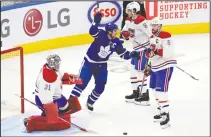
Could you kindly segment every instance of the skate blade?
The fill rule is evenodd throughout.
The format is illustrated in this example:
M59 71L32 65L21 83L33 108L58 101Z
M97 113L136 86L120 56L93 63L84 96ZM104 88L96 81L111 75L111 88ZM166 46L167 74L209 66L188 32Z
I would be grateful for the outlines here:
M154 118L153 122L156 123L160 123L161 121L161 119L157 119L155 120Z
M167 124L161 126L162 129L165 129L171 126L168 122Z
M135 101L136 106L137 105L146 106L150 106L150 102L146 101L148 102L137 102Z
M130 103L134 103L134 99L128 100L130 99L125 99L125 102Z
M85 107L85 111L86 111L90 114L92 114L93 110L92 112L89 108L88 110L87 104Z

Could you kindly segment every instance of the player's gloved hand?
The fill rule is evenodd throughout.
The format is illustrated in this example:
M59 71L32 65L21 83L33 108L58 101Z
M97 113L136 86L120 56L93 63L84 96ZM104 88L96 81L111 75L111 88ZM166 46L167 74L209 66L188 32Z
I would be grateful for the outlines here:
M149 64L147 64L144 71L144 74L147 78L151 73L151 65Z
M140 56L139 52L135 51L131 51L133 52L130 52L130 56L133 58L139 58Z
M130 34L128 31L122 31L121 34L122 38L126 40L129 40Z
M151 58L157 54L156 45L152 44L151 43L150 48L148 48L146 52L146 56L149 58Z
M101 22L102 16L103 15L99 12L98 11L94 17L94 21L97 25Z

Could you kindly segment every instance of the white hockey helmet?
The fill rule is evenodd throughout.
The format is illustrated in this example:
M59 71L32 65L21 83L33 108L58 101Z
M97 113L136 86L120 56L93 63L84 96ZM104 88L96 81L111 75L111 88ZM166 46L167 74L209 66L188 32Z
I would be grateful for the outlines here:
M153 34L157 34L161 31L163 24L162 23L162 19L158 17L156 17L152 19L150 25L151 23L152 32Z
M55 54L51 54L53 55L49 55L47 58L47 65L49 68L54 70L57 71L59 70L61 62L61 58L57 55Z
M140 11L140 4L139 6L138 2L131 2L127 4L126 9L126 14L128 10L130 10L134 13L138 13L136 12Z
M162 19L158 17L156 17L151 20L151 24L163 25L162 24Z

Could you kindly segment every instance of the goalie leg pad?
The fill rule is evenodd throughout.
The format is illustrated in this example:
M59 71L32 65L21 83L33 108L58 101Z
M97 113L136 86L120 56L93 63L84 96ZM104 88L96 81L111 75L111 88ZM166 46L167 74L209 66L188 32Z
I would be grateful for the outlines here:
M83 64L80 70L80 74L79 76L83 81L83 83L81 84L76 84L71 93L70 98L74 96L80 97L80 96L83 91L87 86L89 82L90 81L93 74L92 67L91 69L91 64L85 59L82 64Z
M80 103L78 99L79 98L75 96L68 99L69 107L70 111L71 109L70 113L72 114L77 112L81 110L82 109Z
M58 115L59 117L58 112L58 108L57 103L50 103L48 104L44 104L44 106L46 117L46 123L49 124L53 124L58 123Z
M28 132L39 131L55 131L67 129L71 127L71 125L67 123L68 122L70 123L71 121L70 114L68 113L66 114L60 116L60 117L65 120L67 121L67 122L62 121L64 120L59 119L57 123L47 123L47 121L46 117L42 116L32 116L27 119L27 122L26 129Z

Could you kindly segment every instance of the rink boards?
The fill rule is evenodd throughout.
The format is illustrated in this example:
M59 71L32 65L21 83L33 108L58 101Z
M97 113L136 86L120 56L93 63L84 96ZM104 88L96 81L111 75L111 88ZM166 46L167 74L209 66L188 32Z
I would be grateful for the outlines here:
M25 54L36 52L52 49L87 44L91 43L93 39L88 33L93 17L96 12L96 2L92 1L82 2L71 1L73 2L30 2L11 7L12 8L2 8L1 11L2 17L1 21L2 25L2 36L1 34L4 49L10 48L16 46L23 46ZM145 5L148 20L156 16L162 17L164 25L163 30L169 31L173 34L185 34L208 33L210 24L209 21L209 2L203 1L191 2L186 1L182 2L146 2ZM100 10L104 16L100 25L103 29L106 23L113 22L121 26L122 16L122 2L100 2ZM84 10L78 10L79 7Z

